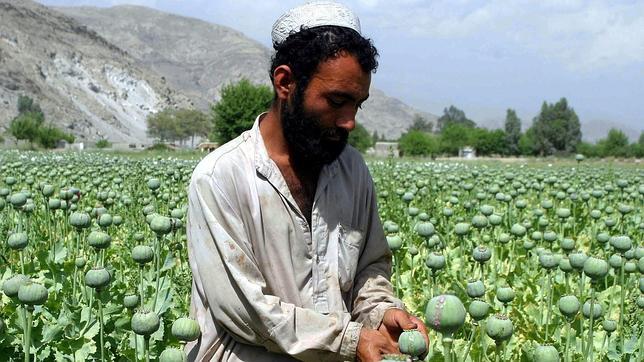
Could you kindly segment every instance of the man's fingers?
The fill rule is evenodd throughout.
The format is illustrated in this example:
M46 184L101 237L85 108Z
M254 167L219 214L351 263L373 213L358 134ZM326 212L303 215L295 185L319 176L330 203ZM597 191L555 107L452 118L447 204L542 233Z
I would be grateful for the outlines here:
M396 323L402 330L406 330L418 328L416 321L412 321L411 316L407 313L401 310L399 314L398 312L395 316Z
M426 325L418 318L414 316L411 317L411 318L413 322L415 322L417 326L417 329L420 330L424 337L426 341L427 345L429 345L428 331Z

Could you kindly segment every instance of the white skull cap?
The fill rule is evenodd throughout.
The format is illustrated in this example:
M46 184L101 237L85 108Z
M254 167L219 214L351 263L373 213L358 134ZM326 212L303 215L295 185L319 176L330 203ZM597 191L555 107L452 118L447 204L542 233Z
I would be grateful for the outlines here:
M336 26L350 28L361 34L360 23L358 17L350 9L343 5L333 1L324 0L322 1L313 1L291 9L279 17L272 27L272 38L273 44L279 44L285 40L289 35L299 32L302 27L311 28L322 26Z

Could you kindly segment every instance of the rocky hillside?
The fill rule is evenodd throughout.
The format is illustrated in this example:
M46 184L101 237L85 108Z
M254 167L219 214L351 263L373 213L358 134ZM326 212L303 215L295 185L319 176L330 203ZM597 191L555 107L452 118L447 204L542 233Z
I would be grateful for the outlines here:
M169 85L190 96L197 107L207 109L209 104L218 99L219 90L223 84L237 80L243 76L255 82L268 84L268 69L272 50L230 28L195 19L170 14L144 7L127 5L108 8L82 7L68 7L55 9L82 23L156 72L164 76ZM435 116L415 109L394 98L389 97L377 89L372 89L370 99L366 102L358 116L358 121L365 125L370 131L376 130L390 138L398 137L411 123L414 115L419 113L429 120L436 120Z
M115 142L147 142L145 119L148 114L168 107L189 105L189 98L182 95L166 84L162 76L146 68L135 58L94 31L74 19L31 1L0 0L0 132L17 113L16 104L19 95L24 94L34 98L41 106L48 120L83 140L90 141L106 137Z

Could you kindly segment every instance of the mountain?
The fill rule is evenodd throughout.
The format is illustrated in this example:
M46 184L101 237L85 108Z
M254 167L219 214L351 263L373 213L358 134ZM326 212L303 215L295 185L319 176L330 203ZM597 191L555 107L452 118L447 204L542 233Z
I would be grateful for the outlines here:
M82 140L95 140L107 138L114 142L141 143L148 142L145 119L148 114L169 107L190 106L190 99L166 84L162 76L148 69L128 53L77 21L54 10L30 1L0 0L0 129L7 128L10 121L17 113L16 105L18 96L22 94L28 95L41 105L47 119Z
M247 37L237 30L196 19L171 14L140 6L122 5L109 8L83 7L60 7L55 9L73 18L128 53L150 69L164 76L169 85L190 96L196 106L204 110L217 100L221 86L245 77L256 83L269 84L268 71L272 50ZM410 125L415 114L419 114L433 122L437 117L431 114L417 110L373 87L369 99L363 106L356 119L372 132L376 130L388 138L396 138Z

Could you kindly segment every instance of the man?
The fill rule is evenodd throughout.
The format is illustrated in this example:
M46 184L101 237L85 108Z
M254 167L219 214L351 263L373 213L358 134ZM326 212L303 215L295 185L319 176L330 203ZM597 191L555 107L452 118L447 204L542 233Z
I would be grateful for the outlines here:
M347 144L348 133L355 127L355 114L368 96L371 72L375 70L377 53L370 41L361 36L358 18L345 7L333 2L316 2L290 10L275 23L272 32L275 51L270 71L275 97L269 111L258 116L252 128L206 157L195 169L189 188L188 235L189 257L193 273L192 312L202 330L202 338L187 347L190 360L244 361L345 361L350 360L379 361L383 353L398 353L397 338L403 329L419 328L427 336L423 323L403 310L402 302L393 297L390 281L391 258L377 212L376 197L371 177L361 155Z

